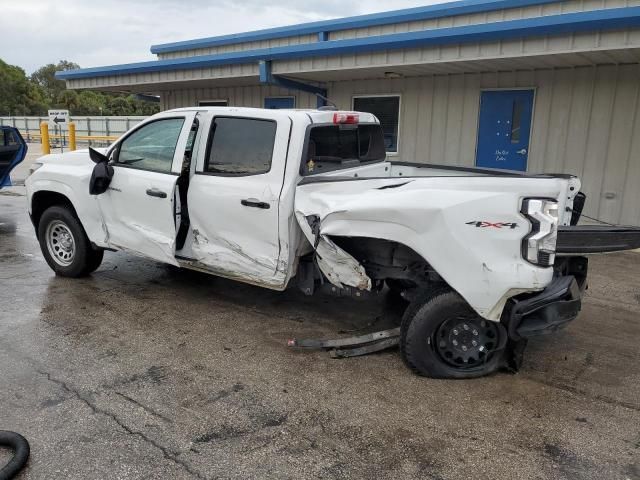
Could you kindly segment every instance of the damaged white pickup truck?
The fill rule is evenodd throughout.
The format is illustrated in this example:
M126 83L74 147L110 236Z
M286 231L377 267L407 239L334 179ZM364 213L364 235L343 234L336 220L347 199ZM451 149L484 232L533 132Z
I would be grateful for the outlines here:
M104 250L124 250L173 265L190 268L276 290L298 285L308 295L319 289L361 296L388 288L408 302L401 327L400 346L405 363L417 373L439 378L467 378L485 375L519 357L527 337L556 330L577 317L586 283L587 261L584 254L640 247L638 229L576 226L585 199L578 178L566 175L533 175L482 169L387 162L382 129L374 115L365 113L323 110L275 110L195 107L164 112L145 120L104 151L88 150L41 157L27 181L29 209L45 259L58 275L76 277L88 274L100 266Z

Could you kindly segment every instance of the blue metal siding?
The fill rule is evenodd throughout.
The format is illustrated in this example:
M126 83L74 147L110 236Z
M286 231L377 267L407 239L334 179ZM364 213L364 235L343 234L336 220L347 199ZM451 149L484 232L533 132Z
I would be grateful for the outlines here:
M409 48L414 48L431 45L441 45L498 40L601 30L617 29L640 26L640 7L628 7L557 15L464 26L353 39L330 41L212 55L208 55L75 70L56 73L56 77L62 79L75 79L141 73L204 68L225 65L247 64L267 60L284 60Z
M255 41L268 40L292 36L303 35L357 28L364 28L403 22L433 19L459 15L488 12L501 9L514 8L554 3L559 0L463 0L441 4L412 8L380 13L357 16L290 26L273 28L249 32L155 45L151 46L151 53L157 54Z

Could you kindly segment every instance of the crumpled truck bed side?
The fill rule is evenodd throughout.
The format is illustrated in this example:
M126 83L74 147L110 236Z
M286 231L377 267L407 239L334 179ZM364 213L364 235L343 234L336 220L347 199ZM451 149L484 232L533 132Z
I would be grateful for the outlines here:
M564 211L569 181L564 178L536 177L495 177L485 176L400 178L317 181L297 186L295 202L295 215L306 238L316 251L319 267L333 284L339 287L345 285L367 290L371 288L371 282L363 266L333 242L330 237L364 237L390 240L406 245L417 253L485 319L499 320L507 299L522 292L539 291L551 282L554 269L538 267L524 260L521 253L522 240L530 232L531 224L520 212L522 199L537 197L558 199L560 212Z

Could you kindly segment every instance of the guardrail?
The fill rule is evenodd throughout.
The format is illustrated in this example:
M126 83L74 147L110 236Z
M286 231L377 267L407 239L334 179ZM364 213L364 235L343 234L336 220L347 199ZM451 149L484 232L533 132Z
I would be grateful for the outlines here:
M67 134L62 130L61 133L49 134L49 124L43 121L40 126L40 134L32 133L27 141L39 140L42 146L42 153L45 155L50 153L51 147L61 145L63 148L68 145L68 149L72 151L77 149L77 142L87 142L90 147L92 143L109 144L118 139L120 136L92 135L76 135L76 126L74 122L69 123ZM57 142L52 144L52 139Z

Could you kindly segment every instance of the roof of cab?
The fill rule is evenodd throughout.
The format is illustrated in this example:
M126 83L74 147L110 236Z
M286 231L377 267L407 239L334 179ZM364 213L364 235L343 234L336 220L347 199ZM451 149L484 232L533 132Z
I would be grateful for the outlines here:
M166 114L172 112L199 111L209 111L223 113L244 113L249 115L253 112L274 112L275 116L278 114L287 114L290 118L301 117L311 120L311 123L333 123L335 113L357 113L359 118L359 123L380 123L375 115L365 112L357 112L341 110L294 109L279 109L275 110L247 107L232 107L234 106L220 107L194 106L163 111L162 114Z

